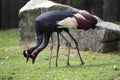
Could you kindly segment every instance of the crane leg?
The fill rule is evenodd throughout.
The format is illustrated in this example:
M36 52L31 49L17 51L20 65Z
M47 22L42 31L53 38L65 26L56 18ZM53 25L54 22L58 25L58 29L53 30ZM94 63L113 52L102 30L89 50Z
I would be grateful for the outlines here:
M58 55L60 46L59 37L59 32L57 32L57 36L58 42L57 49L56 60L56 67L58 66L58 62L57 64L58 60Z
M68 49L68 57L66 66L70 66L69 59L70 53L70 49L71 45L69 41L66 39L62 33L60 33L60 34L67 43Z
M75 43L77 50L81 63L80 65L84 65L85 64L84 61L83 61L79 51L78 44L78 43L70 33L69 31L66 31L73 40Z
M51 61L53 49L53 37L52 33L50 34L51 38L51 44L50 51L49 62L49 66L48 66L50 69L51 65Z

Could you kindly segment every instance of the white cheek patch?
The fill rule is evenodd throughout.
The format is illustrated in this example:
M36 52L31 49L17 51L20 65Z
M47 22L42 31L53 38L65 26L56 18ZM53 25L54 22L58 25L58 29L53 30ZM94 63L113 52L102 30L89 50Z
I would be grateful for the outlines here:
M74 14L74 16L78 18L87 19L79 13Z
M27 54L28 52L26 49L25 53Z
M58 22L57 24L60 25L58 28L66 28L73 29L77 29L78 24L77 23L76 19L72 17L70 17L63 19L63 20Z

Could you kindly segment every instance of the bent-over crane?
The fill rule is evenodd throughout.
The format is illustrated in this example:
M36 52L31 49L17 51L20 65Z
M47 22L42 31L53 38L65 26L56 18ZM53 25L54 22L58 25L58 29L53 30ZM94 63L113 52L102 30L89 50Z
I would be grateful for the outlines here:
M59 40L59 36L60 34L67 43L68 47L68 55L67 66L71 65L70 64L69 62L70 48L71 44L70 43L61 32L64 31L70 36L75 43L77 50L81 63L82 66L84 63L84 61L83 61L79 51L78 44L77 42L71 34L70 35L69 29L82 29L84 30L93 29L97 26L95 26L97 22L97 19L93 16L90 14L88 14L80 12L73 11L67 10L52 10L54 11L49 11L42 14L37 17L35 23L35 30L37 38L37 40L36 45L32 47L29 49L23 51L23 53L24 57L28 60L30 58L32 59L32 63L34 63L36 58L39 53L40 52L48 45L50 36L51 36L52 43L53 41L53 37L52 34L53 32L57 32L57 38L58 42L56 58L56 67L58 64L57 65L58 57L58 56L60 44ZM51 61L52 51L53 47L53 43L52 44L52 45L50 49L51 50L49 63L49 67L50 67Z

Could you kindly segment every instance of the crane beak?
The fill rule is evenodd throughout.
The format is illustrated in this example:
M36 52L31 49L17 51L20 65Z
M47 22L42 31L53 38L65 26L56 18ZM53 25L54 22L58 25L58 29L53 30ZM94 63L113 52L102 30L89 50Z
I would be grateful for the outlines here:
M32 58L32 62L34 65L35 62L35 58L36 60L37 54L36 53L32 53L30 57Z

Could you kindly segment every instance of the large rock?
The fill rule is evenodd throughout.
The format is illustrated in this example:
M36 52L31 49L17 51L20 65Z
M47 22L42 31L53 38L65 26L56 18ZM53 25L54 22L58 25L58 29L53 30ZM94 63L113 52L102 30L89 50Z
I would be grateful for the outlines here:
M97 28L92 30L92 29L86 31L82 30L70 30L72 35L73 35L78 42L79 44L79 48L82 50L89 50L101 52L107 52L111 51L120 50L120 26L112 23L103 21L97 17L96 18L98 19ZM34 41L35 41L35 33L34 28L35 18L42 13L47 12L45 11L56 10L73 10L81 12L81 11L87 13L89 12L83 10L79 10L69 6L56 3L53 2L48 0L30 0L25 6L21 8L19 14L20 20L19 25L20 23L20 39L21 43L29 42ZM71 39L67 36L70 41L71 41L72 45L72 47L75 47L74 44ZM60 40L62 41L60 42L65 43L63 39ZM54 39L56 42L56 37ZM66 34L64 33L64 35L68 35Z
M73 10L80 11L77 9L73 8L69 6L63 5L56 3L53 2L48 0L30 0L25 6L20 9L19 14L20 20L19 24L20 30L20 38L22 39L20 39L22 42L27 41L27 42L29 41L33 41L34 39L35 34L34 29L35 18L42 13L47 12L45 11L56 10L66 10L64 9L69 10ZM82 12L86 12L87 14L87 11L81 10Z

